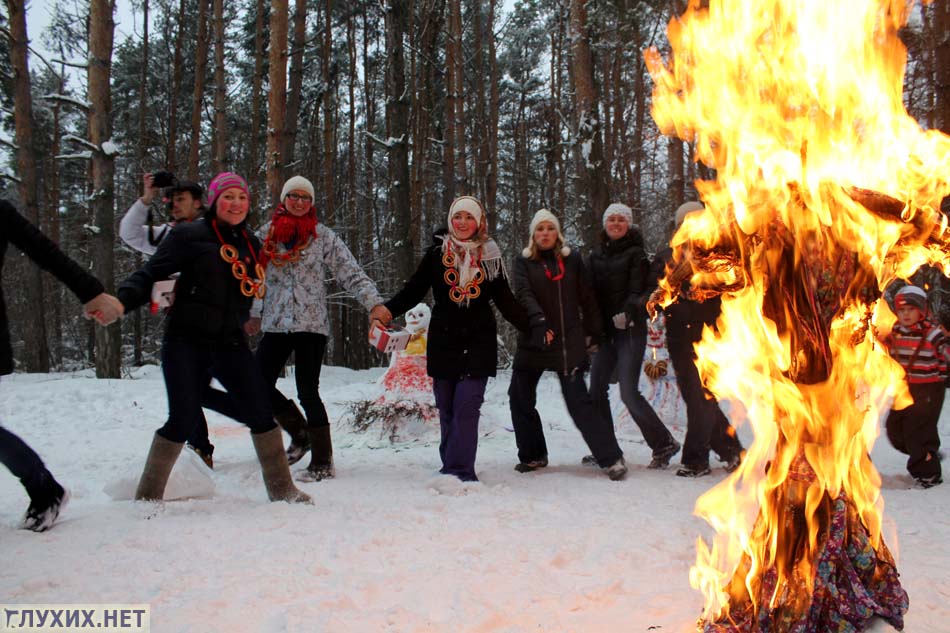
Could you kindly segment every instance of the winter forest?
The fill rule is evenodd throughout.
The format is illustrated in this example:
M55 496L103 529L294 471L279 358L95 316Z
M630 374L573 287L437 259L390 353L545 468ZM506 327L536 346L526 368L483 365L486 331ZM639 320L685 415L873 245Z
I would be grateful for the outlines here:
M711 174L694 159L691 145L659 134L650 116L651 84L642 53L652 46L664 54L666 23L685 8L686 1L580 0L535 1L405 0L372 1L144 0L135 1L124 40L117 37L114 2L57 0L50 10L53 19L43 32L28 32L22 0L7 0L0 16L3 117L0 193L111 288L142 263L139 256L116 239L117 220L140 194L142 173L165 169L203 184L222 169L244 174L251 185L253 224L267 218L284 179L297 172L316 182L319 222L336 228L385 296L400 287L455 195L470 193L486 202L493 233L508 256L522 248L530 215L545 206L561 216L568 238L584 249L595 237L603 209L613 200L628 203L652 251L667 240L673 208L694 196L691 182ZM99 377L118 377L130 367L155 361L162 318L139 311L121 323L96 332L63 288L46 277L25 258L12 257L5 271L16 361L21 371L38 372L94 366ZM926 127L950 129L950 4L924 5L902 34L909 53L905 90L907 109ZM365 342L366 319L359 307L339 291L333 297L329 364L365 369L383 361ZM38 40L50 54L36 54Z

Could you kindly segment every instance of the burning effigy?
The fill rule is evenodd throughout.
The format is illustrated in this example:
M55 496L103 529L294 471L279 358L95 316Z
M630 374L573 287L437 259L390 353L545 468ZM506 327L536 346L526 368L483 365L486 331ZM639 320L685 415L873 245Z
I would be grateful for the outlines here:
M706 211L689 215L673 238L674 257L655 299L662 306L682 295L699 300L722 296L722 316L696 347L704 383L718 399L730 401L732 422L749 425L755 438L737 472L697 500L696 510L716 531L711 544L699 539L690 583L706 596L700 628L707 631L784 632L862 631L877 617L901 630L909 602L882 534L883 508L879 475L868 457L887 409L910 404L902 370L880 343L896 319L880 296L885 285L929 263L950 273L950 236L939 204L950 192L950 137L923 128L907 113L901 98L906 51L897 34L915 8L902 0L690 0L687 12L669 22L670 56L648 50L647 64L654 81L653 115L661 131L694 143L696 159L715 170L715 179L695 182Z

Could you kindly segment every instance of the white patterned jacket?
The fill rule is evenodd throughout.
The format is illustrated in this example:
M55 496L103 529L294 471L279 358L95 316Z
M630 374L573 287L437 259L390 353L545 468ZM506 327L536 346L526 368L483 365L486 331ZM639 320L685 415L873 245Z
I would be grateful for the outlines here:
M327 296L327 283L332 279L354 296L367 311L384 302L374 283L370 280L345 244L332 229L324 225L317 225L317 236L302 252L299 260L279 266L272 262L266 267L266 293L263 300L255 299L250 316L262 318L261 331L278 333L305 332L329 335ZM268 221L257 233L263 241L271 225ZM277 253L286 252L282 244L278 244Z

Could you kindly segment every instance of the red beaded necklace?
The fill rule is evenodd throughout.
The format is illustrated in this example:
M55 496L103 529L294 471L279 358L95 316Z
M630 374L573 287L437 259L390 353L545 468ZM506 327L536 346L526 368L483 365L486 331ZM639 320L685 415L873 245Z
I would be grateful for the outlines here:
M217 220L213 219L211 224L221 244L220 255L225 262L231 265L231 271L233 276L240 281L240 291L244 296L262 299L265 294L265 272L263 267L260 263L246 231L241 229L242 234L246 240L249 251L255 263L255 279L251 279L247 273L247 267L244 262L240 261L238 249L234 246L226 243L217 225Z

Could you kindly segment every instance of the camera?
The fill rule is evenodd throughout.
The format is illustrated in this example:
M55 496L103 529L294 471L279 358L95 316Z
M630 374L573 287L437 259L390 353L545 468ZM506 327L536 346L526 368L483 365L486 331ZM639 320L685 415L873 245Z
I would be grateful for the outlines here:
M177 185L178 180L172 172L164 171L157 171L152 176L152 186L156 188L172 187Z

